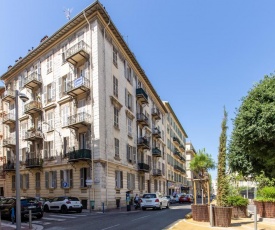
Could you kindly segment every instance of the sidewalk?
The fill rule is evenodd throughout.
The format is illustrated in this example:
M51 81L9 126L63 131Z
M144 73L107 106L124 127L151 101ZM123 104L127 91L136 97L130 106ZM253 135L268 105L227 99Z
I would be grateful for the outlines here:
M227 229L230 230L254 230L254 221L249 218L241 218L237 219L232 219L231 224L231 226L227 228L221 227L210 227L210 223L208 222L201 222L193 221L193 219L185 219L181 220L173 226L168 229L171 230L183 230L181 229L188 230L200 230L213 229L218 230L222 229L223 230ZM257 229L260 230L275 230L275 225L274 223L262 222L257 222Z
M16 228L16 224L11 224L1 223L1 230L15 230ZM31 230L43 230L43 226L34 224L33 223L32 228ZM21 229L24 230L30 230L29 225L30 224L22 223L21 225Z

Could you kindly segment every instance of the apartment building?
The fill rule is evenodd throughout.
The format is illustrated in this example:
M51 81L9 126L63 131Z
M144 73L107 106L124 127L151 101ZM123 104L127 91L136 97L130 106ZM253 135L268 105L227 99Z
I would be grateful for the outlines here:
M187 136L169 105L163 103L139 64L102 5L96 1L72 19L50 37L46 36L41 40L39 45L9 68L1 77L5 84L5 90L1 100L5 113L2 121L4 134L1 152L5 158L3 169L5 175L4 196L15 196L15 110L18 109L19 117L19 148L21 196L53 197L63 195L78 196L85 209L90 207L89 197L95 202L94 209L100 209L103 202L106 208L126 205L125 194L128 190L132 194L158 191L167 194L167 173L176 190L184 183L185 173L185 140ZM15 89L25 94L30 98L26 103L19 100L19 106L15 109ZM169 140L169 156L174 159L173 165L166 165L167 141ZM93 184L90 189L86 183L86 179L93 179ZM177 146L178 154L173 152ZM167 135L168 127L170 131Z
M187 177L187 181L189 193L194 194L193 185L193 179L198 178L198 176L195 172L191 171L190 167L190 163L195 156L196 155L196 151L192 143L191 142L187 142L186 145L186 165ZM199 190L202 188L198 188Z
M179 193L187 192L185 188L187 184L186 175L186 161L185 148L187 135L172 108L169 102L163 100L163 104L164 104L167 110L166 125L166 148L167 166L166 173L168 194L173 194L174 192Z

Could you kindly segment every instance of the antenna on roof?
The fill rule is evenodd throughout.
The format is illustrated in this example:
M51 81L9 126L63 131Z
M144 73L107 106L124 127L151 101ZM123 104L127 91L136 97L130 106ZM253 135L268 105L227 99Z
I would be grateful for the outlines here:
M70 18L73 8L69 9L69 8L65 9L62 11L64 12L67 19L70 20Z

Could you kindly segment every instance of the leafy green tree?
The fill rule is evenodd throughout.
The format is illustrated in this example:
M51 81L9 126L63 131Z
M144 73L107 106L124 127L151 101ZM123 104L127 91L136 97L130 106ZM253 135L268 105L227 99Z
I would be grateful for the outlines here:
M190 164L190 169L195 172L199 174L200 172L203 178L205 173L206 172L210 169L215 169L215 163L210 154L206 153L205 147L204 149L200 150L198 150L198 152L191 161Z
M253 177L260 174L262 170L264 171L266 176L270 178L275 177L275 97L275 76L266 76L249 91L247 96L242 99L242 103L237 112L234 121L234 125L229 147L229 165L232 171L236 171L242 173L243 176L251 175Z
M260 175L257 175L255 178L256 183L257 181L257 188L260 189L264 188L265 187L273 187L271 186L275 187L275 178L268 178L266 177L264 172L262 171Z
M226 175L226 149L227 133L226 135L227 127L227 113L225 109L224 110L224 116L221 127L222 127L222 130L219 141L219 146L218 165L218 169L217 192L217 206L221 206L224 207L228 205L228 201L227 198L229 194L229 181L227 176Z

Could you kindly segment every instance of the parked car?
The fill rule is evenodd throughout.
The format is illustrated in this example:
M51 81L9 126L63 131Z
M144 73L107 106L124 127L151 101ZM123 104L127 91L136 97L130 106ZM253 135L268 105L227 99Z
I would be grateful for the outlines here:
M193 201L193 196L190 194L184 194L186 195L182 195L179 199L179 203L182 203L187 202L192 203Z
M79 213L81 213L83 208L81 203L79 199L77 197L59 196L61 197L56 197L51 200L46 201L44 205L44 210L45 212L54 211L59 211L62 213L66 213L69 211L75 211Z
M37 199L33 197L23 197L25 198L21 198L20 203L21 201L21 219L28 218L29 216L29 211L31 208L32 212L32 216L37 217L35 218L39 219L43 217L43 211L41 205ZM0 206L1 213L1 217L11 218L11 212L13 207L16 214L16 198L12 198L14 197L10 198L6 198L1 201Z
M175 194L177 195L173 196L176 202L179 203L179 198L183 195L185 194L182 193L178 193L180 194Z
M45 197L40 197L38 198L37 198L39 202L41 205L42 209L44 209L44 205L46 201L51 201L52 199Z
M142 196L141 201L141 206L142 210L146 210L147 208L160 209L160 210L164 207L169 208L170 203L166 197L164 195L164 198L161 194L157 193L146 193Z
M167 195L166 197L168 200L170 204L176 203L176 199L171 195Z

